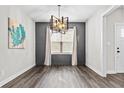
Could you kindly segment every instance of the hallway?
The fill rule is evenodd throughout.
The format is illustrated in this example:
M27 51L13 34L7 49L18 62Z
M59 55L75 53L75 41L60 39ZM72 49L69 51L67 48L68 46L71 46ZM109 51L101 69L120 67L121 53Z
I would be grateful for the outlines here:
M7 88L35 88L33 87L38 88L96 88L100 87L103 88L108 87L112 88L117 87L124 87L124 74L108 75L107 78L102 77L97 74L90 69L86 67L80 66L76 67L70 66L54 66L50 67L42 66L38 66L40 67L35 67L26 72L15 79L2 87Z

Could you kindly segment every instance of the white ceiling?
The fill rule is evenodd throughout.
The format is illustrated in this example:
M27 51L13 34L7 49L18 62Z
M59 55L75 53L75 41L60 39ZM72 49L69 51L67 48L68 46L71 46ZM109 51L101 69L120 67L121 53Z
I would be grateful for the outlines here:
M108 7L110 6L104 5L62 5L61 8L61 16L68 17L69 17L69 21L74 22L84 22L86 20L100 9L103 8ZM19 6L22 10L28 14L34 21L39 22L49 22L51 14L52 15L58 16L58 7L55 5L26 5L24 6Z

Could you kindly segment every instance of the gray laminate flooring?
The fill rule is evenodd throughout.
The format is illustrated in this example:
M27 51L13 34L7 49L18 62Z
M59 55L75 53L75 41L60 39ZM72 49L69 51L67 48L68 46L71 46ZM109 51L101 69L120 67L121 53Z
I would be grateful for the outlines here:
M41 66L39 67L35 67L26 72L15 79L11 81L2 87L5 88L115 88L124 87L124 74L121 74L109 75L105 78L100 76L93 71L87 67L81 66L53 66L49 67L45 66Z

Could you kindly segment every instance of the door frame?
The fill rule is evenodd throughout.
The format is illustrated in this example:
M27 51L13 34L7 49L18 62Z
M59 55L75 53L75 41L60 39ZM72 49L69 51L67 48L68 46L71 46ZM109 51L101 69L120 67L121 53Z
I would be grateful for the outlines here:
M115 37L115 47L114 45L115 49L114 48L115 52L115 56L114 54L115 59L115 63L114 61L115 67L115 73L117 74L118 73L117 70L117 63L118 63L116 59L116 53L117 49L116 51L117 45L116 47L117 43L117 40L116 42L117 38L116 34L117 32L117 26L120 25L124 25L124 23L115 23L114 33Z
M102 53L102 75L103 77L107 77L108 72L107 71L107 50L106 46L107 42L106 37L107 32L106 23L106 16L107 16L117 9L121 7L121 5L115 5L111 7L105 12L101 15L102 19L102 29L101 27L102 31L102 51L101 49ZM113 73L113 72L112 71L112 73ZM115 72L114 71L114 73L115 73Z

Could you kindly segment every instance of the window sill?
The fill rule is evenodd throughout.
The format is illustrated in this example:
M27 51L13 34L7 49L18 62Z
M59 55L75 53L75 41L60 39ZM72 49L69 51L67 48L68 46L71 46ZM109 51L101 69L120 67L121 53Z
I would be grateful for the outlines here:
M72 55L72 53L51 53L51 55Z

